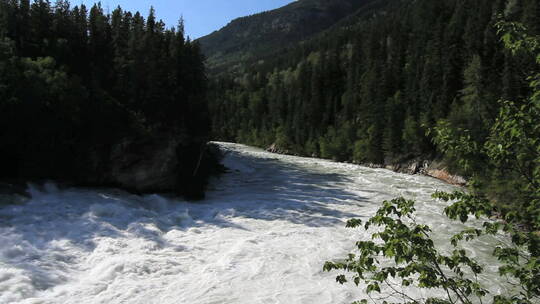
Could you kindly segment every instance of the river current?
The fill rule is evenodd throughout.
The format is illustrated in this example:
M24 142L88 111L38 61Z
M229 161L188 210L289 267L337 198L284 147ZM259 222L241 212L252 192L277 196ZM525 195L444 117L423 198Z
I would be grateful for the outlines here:
M30 200L22 204L0 206L0 303L144 303L220 304L225 303L348 303L363 298L364 289L351 284L341 285L335 283L336 273L326 273L321 270L325 261L343 257L365 233L361 230L345 229L345 222L351 218L368 219L384 201L401 195L417 200L418 218L433 227L435 237L441 247L450 249L447 236L463 227L446 219L442 212L444 204L430 197L435 190L454 191L454 187L426 176L398 174L390 171L322 160L272 154L253 148L235 144L219 143L226 155L224 161L230 172L212 182L207 198L201 202L188 202L173 197L157 195L137 196L115 189L60 189L51 183L39 186L29 185ZM488 257L493 247L480 242L467 250L474 256ZM496 266L485 265L489 271Z

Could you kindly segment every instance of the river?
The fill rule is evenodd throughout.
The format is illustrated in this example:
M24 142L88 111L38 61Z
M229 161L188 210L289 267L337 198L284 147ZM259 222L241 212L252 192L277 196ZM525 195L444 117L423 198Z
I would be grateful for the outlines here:
M363 297L363 289L350 284L342 286L334 282L337 273L326 273L321 270L325 261L343 257L365 233L343 227L349 218L366 218L374 214L382 201L399 196L417 199L419 212L418 217L433 227L435 238L444 246L449 247L445 237L461 228L441 215L444 204L429 197L436 190L453 191L454 187L425 176L399 174L384 170L322 160L273 154L257 149L236 144L218 143L226 153L224 161L230 172L213 181L205 201L188 202L172 197L156 195L139 196L112 189L60 189L52 183L38 186L29 184L30 200L23 204L0 206L0 303L184 303L188 304L233 303L350 303ZM489 256L492 246L480 243L468 250L474 255Z

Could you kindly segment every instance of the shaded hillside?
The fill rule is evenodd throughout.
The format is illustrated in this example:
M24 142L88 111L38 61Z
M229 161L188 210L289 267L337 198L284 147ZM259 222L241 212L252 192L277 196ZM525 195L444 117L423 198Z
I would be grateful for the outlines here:
M238 64L246 60L256 58L273 52L278 49L294 44L330 27L372 0L300 0L278 9L234 20L220 30L199 39L203 52L208 58L208 66L212 72Z

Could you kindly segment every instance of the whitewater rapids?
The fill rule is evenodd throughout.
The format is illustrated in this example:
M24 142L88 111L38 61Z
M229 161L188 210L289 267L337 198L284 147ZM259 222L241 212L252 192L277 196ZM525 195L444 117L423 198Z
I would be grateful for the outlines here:
M364 289L353 286L335 284L336 273L326 273L321 270L325 261L340 258L350 251L363 232L344 228L346 220L353 218L366 219L375 212L383 200L403 196L417 200L420 218L433 227L438 240L461 228L442 215L443 204L429 197L435 190L452 191L456 188L429 177L399 174L388 171L322 160L272 154L257 149L235 144L218 143L227 154L223 162L231 171L213 182L205 201L192 203L175 198L157 195L138 196L112 189L59 189L53 184L29 186L30 200L23 204L0 206L0 303L166 303L206 304L215 303L350 303L363 297ZM491 248L480 244L469 250L473 255L489 256Z

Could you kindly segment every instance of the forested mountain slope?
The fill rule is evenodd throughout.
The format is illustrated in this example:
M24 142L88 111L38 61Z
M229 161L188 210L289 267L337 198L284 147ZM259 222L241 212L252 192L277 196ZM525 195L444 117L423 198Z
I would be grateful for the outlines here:
M236 19L220 30L199 39L203 51L208 58L208 67L214 71L222 71L235 65L240 65L247 60L258 58L263 54L268 55L281 48L292 45L328 28L373 0L300 0L278 9Z
M524 76L534 68L534 59L525 55L514 57L503 47L494 25L501 18L524 22L532 35L538 35L540 28L540 6L536 0L507 1L503 0L397 1L378 1L374 0L343 22L295 47L267 57L262 53L258 60L245 61L235 72L214 77L211 110L213 118L213 131L216 138L264 146L276 144L280 150L303 155L314 155L346 161L381 163L402 160L420 156L433 157L438 154L428 131L444 119L455 129L468 129L472 138L482 144L498 112L500 98L515 99L526 95L530 90Z

